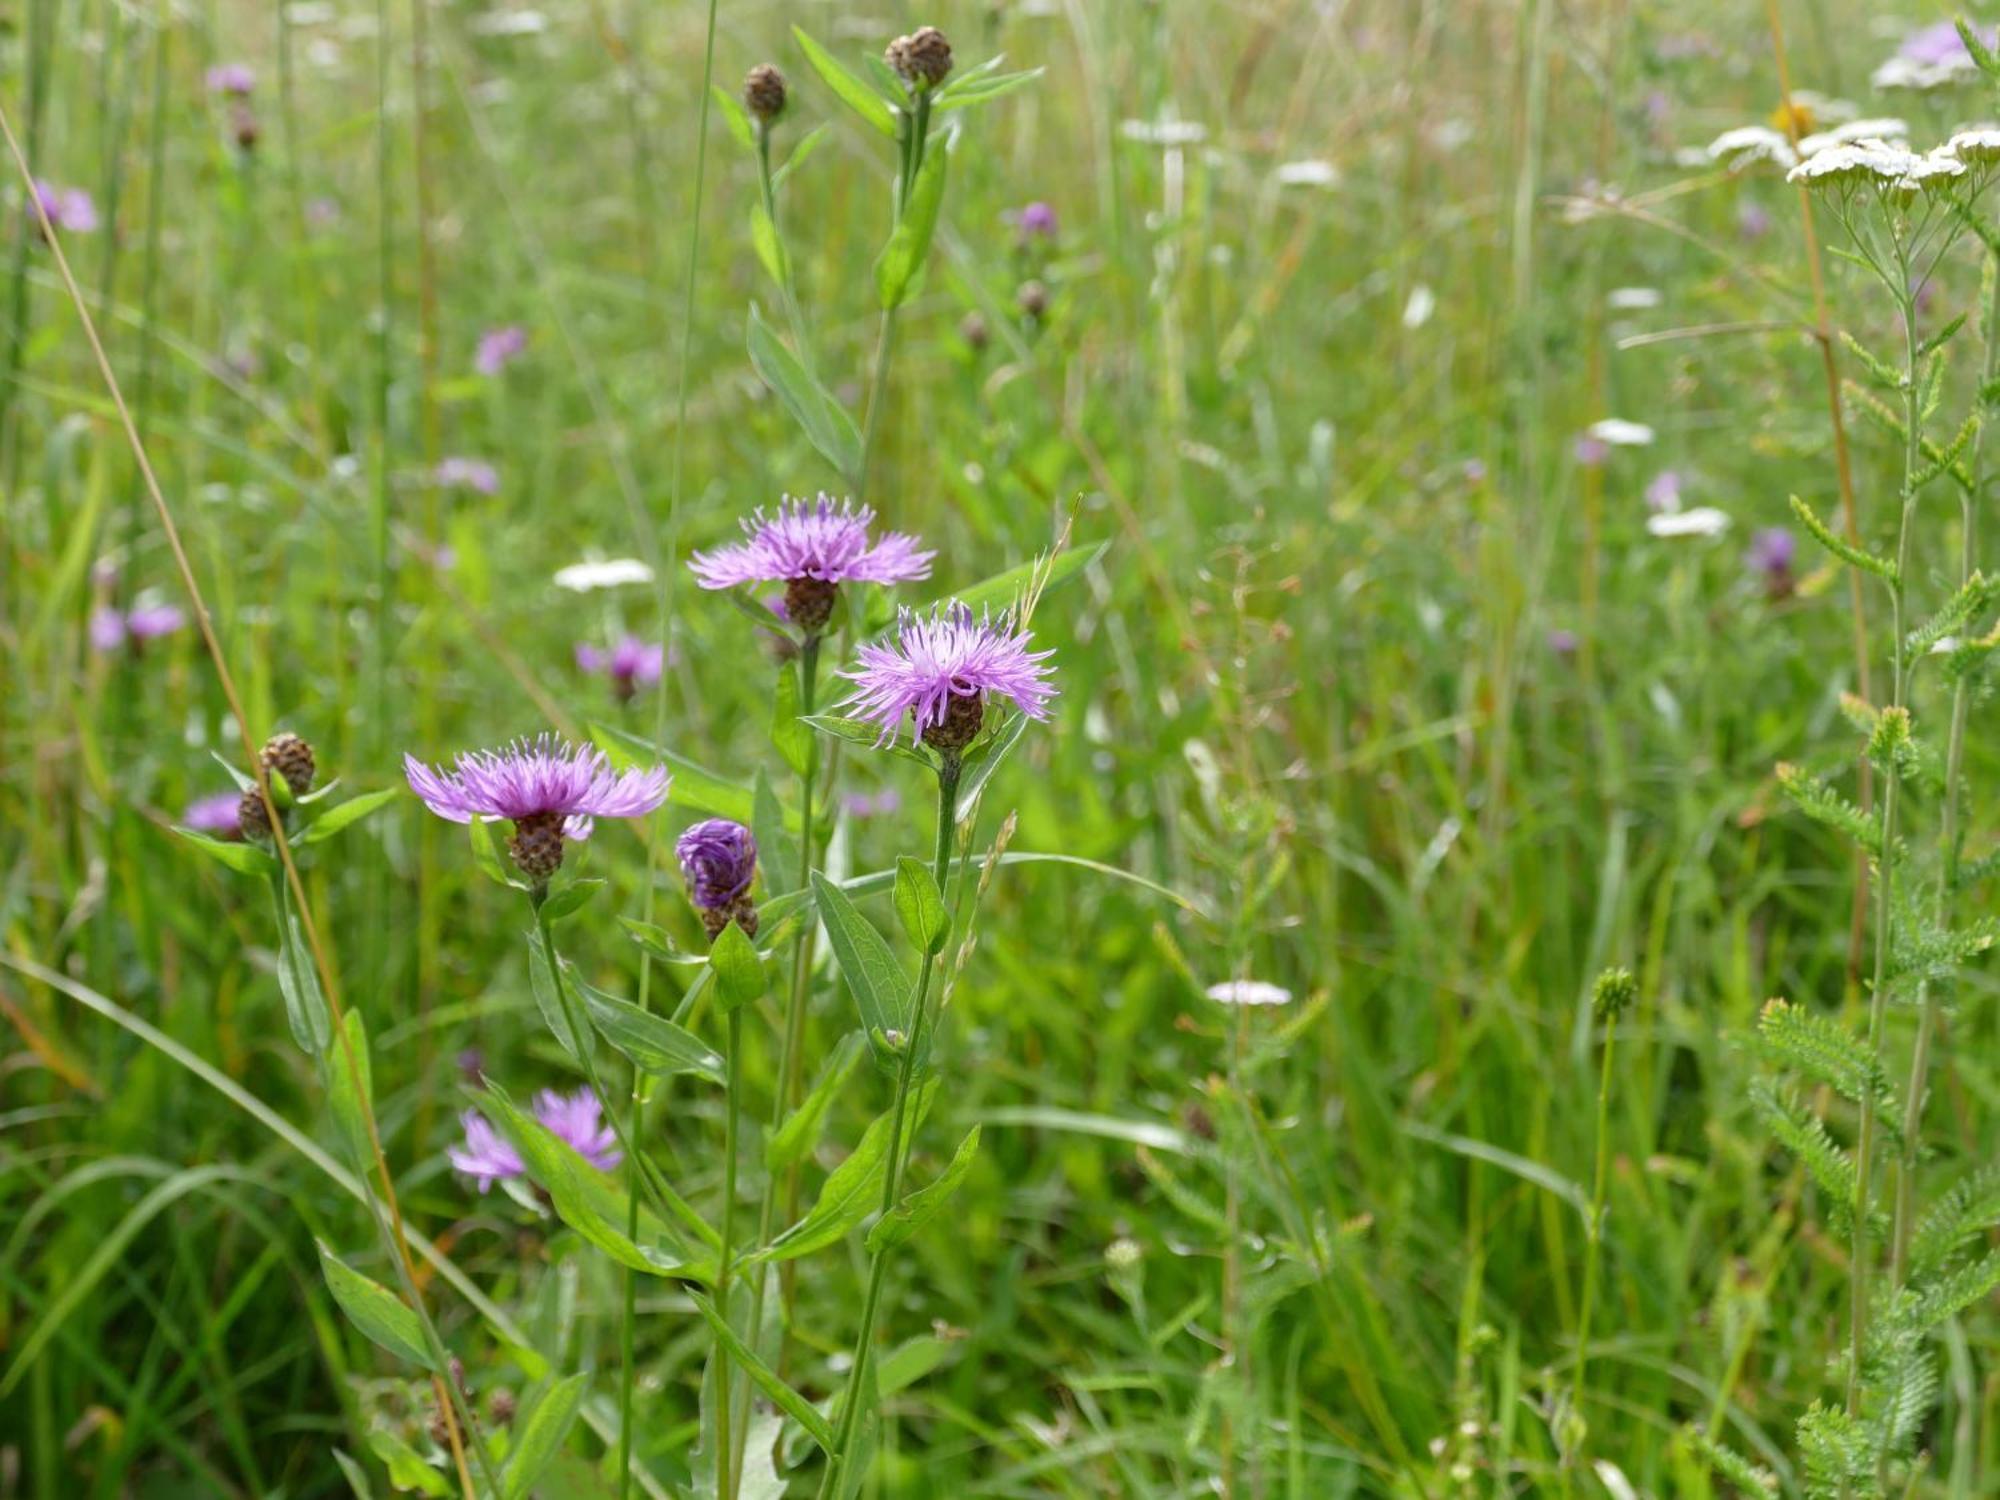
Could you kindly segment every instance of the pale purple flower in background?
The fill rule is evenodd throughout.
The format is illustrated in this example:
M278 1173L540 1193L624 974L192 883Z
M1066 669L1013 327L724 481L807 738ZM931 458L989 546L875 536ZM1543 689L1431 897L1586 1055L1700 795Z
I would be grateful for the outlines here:
M499 374L505 366L526 350L527 332L519 325L508 325L489 330L482 334L478 342L473 365L479 374L490 377Z
M1557 656L1571 656L1579 649L1580 641L1575 632L1564 628L1555 628L1548 631L1545 639L1548 649Z
M541 1124L598 1170L609 1170L621 1161L614 1132L603 1123L601 1103L592 1091L585 1087L568 1096L549 1089L538 1092L532 1111ZM451 1166L474 1179L483 1195L494 1182L523 1176L526 1169L514 1147L476 1110L468 1110L460 1116L466 1138L446 1151Z
M601 750L571 745L546 734L534 740L518 740L498 750L461 753L451 771L431 767L406 754L403 766L411 788L435 814L454 822L470 823L475 817L509 819L517 826L509 847L517 865L541 888L562 862L561 839L587 840L598 817L633 818L652 812L665 801L671 777L664 767L616 772Z
M578 642L575 648L575 658L578 668L587 674L608 676L620 701L627 701L642 687L651 686L660 680L666 657L665 647L660 643L643 641L627 633L608 650L586 642Z
M227 839L239 838L241 833L239 814L242 798L238 792L215 794L196 799L187 806L182 815L182 825L191 830Z
M906 717L912 720L912 736L952 753L963 747L979 729L986 696L1004 697L1030 719L1046 720L1056 689L1048 680L1050 651L1029 651L1031 633L1015 631L1009 618L975 617L966 605L954 603L937 607L927 615L908 609L900 610L894 643L866 643L859 648L859 670L841 672L858 686L844 704L860 718L881 726L879 744L893 743Z
M341 218L341 210L337 201L329 197L321 196L308 201L304 209L304 216L308 227L315 229L327 229L337 224Z
M1575 460L1580 464L1587 467L1595 467L1601 465L1609 455L1609 445L1599 438L1589 433L1585 433L1576 439L1573 449Z
M1467 458L1461 466L1462 477L1471 484L1479 484L1484 482L1488 474L1487 466L1483 460L1476 458Z
M1898 49L1897 55L1911 62L1926 66L1952 65L1961 62L1971 66L1971 57L1953 21L1943 20L1917 29L1907 34ZM1990 26L1974 25L1973 31L1988 48L1994 47L1996 40L1996 29Z
M1030 203L1020 210L1017 219L1017 226L1021 239L1025 243L1037 238L1052 240L1056 237L1058 230L1057 216L1052 206L1046 202L1038 200Z
M747 893L755 876L758 850L752 830L732 820L717 818L694 824L679 837L675 849L693 905L705 911L728 911Z
M144 643L178 631L186 625L186 615L177 606L155 603L137 605L128 613L104 604L93 611L88 626L89 641L98 652L110 652L128 644L136 649Z
M498 473L493 465L483 460L461 456L450 456L440 460L432 476L438 487L468 489L487 496L497 494L499 487Z
M72 233L91 233L100 228L100 220L94 200L88 191L80 188L61 188L44 179L35 179L34 194L50 223L56 230Z
M1794 587L1792 570L1797 551L1797 541L1793 533L1781 527L1759 529L1752 537L1745 555L1746 567L1763 578L1769 598L1780 600L1790 597Z
M246 98L254 91L255 75L249 67L240 63L226 63L210 67L205 74L205 85L210 92L238 98Z
M1644 491L1644 499L1649 510L1658 513L1674 512L1680 510L1683 482L1681 474L1676 469L1664 469L1649 482Z
M1772 228L1772 216L1762 205L1751 201L1745 201L1740 205L1737 216L1737 230L1740 238L1750 242L1760 239Z
M844 794L842 801L844 811L851 817L862 819L890 816L899 811L902 805L902 798L896 788L890 785L873 794L854 792Z

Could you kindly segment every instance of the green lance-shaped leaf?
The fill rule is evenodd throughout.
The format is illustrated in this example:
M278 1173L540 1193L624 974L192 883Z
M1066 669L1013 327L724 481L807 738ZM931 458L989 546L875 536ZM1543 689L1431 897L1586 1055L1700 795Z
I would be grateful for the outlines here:
M744 150L755 151L754 131L748 113L735 93L718 85L711 88L711 96L731 135Z
M816 869L811 876L816 906L828 934L829 944L854 999L865 1031L880 1060L891 1063L897 1055L885 1042L894 1037L908 1038L914 1017L913 986L888 944L836 884Z
M853 1073L862 1053L862 1035L849 1031L824 1059L803 1101L766 1141L764 1156L767 1169L774 1174L805 1158L817 1144L827 1111Z
M622 1265L648 1274L713 1281L713 1265L690 1262L680 1241L648 1206L640 1206L637 1238L626 1235L628 1202L625 1190L534 1119L520 1111L503 1090L490 1085L482 1104L518 1152L528 1175L549 1194L557 1215L574 1231Z
M708 1297L699 1293L691 1293L690 1298L720 1343L751 1381L783 1411L797 1422L823 1451L831 1452L834 1444L834 1432L827 1420L801 1395L784 1381L741 1337Z
M392 1354L426 1369L435 1369L418 1315L387 1289L345 1264L325 1243L316 1241L325 1282L343 1313L359 1332Z
M766 991L766 978L762 959L741 927L732 919L723 928L711 944L710 965L715 977L718 998L725 1014L736 1011L759 1000Z
M957 85L948 85L932 102L933 113L943 113L990 101L1023 87L1039 78L1045 70L1037 69L967 78Z
M791 833L786 811L764 770L760 768L757 773L753 793L753 807L749 822L757 843L759 867L767 894L774 896L794 890L798 877L799 860L796 842Z
M725 1078L724 1058L692 1032L674 1022L588 984L578 984L594 1030L639 1069L653 1075L693 1074L720 1084Z
M976 611L987 608L1001 610L1011 607L1034 581L1038 572L1043 572L1042 593L1077 576L1106 552L1110 542L1101 541L1091 545L1066 550L1051 558L1037 558L994 575L967 588L938 598L933 604L957 600Z
M589 1037L578 1032L570 1010L557 990L555 977L551 971L548 951L539 930L531 929L525 933L528 945L531 989L545 1024L568 1056L580 1064L588 1057ZM565 971L564 978L574 985L574 975L567 972L570 966L557 956Z
M854 1150L828 1177L815 1204L802 1219L775 1238L770 1245L746 1258L751 1261L788 1260L807 1255L841 1240L879 1206L890 1158L894 1115L893 1109L872 1121ZM924 1118L939 1082L934 1078L927 1080L911 1100L905 1118L905 1133L912 1136Z
M1800 522L1823 547L1851 565L1872 573L1894 583L1898 574L1894 563L1854 546L1833 532L1801 498L1795 495L1790 497L1790 506Z
M172 830L178 837L216 862L240 873L270 875L278 869L275 856L257 843L220 840L193 830L176 826Z
M948 937L950 922L930 866L906 854L897 859L894 889L894 904L900 923L911 944L921 952L934 955L941 951Z
M814 747L812 728L801 721L802 697L797 664L788 660L780 669L774 694L770 735L772 742L795 775L805 776Z
M310 822L296 840L299 845L312 845L330 838L363 819L399 795L398 788L387 788L359 795L329 809Z
M475 817L467 825L469 843L476 867L489 879L497 884L518 890L526 891L528 887L511 873L511 866L503 860L492 826L487 820Z
M881 307L887 310L900 306L919 282L936 229L944 192L949 154L942 142L934 142L920 166L903 211L876 265L877 290Z
M801 721L823 735L873 751L881 750L934 770L936 763L926 750L909 743L906 736L883 742L881 725L871 722L847 717L828 715L804 716Z
M799 425L813 447L851 484L858 477L862 446L859 430L845 408L832 396L762 318L754 303L747 318L746 347L753 366Z
M604 879L577 879L549 895L542 907L543 918L552 924L577 913L599 894L606 886Z
M512 1447L500 1479L504 1500L528 1500L537 1481L559 1454L579 1413L590 1382L587 1374L580 1373L558 1381L533 1402L514 1422Z
M372 1107L372 1068L364 1020L358 1007L350 1007L345 1013L342 1039L329 1048L330 1106L338 1129L356 1160L366 1161L373 1155L373 1144L368 1122Z
M942 1209L962 1184L974 1164L982 1130L975 1126L963 1139L946 1168L935 1181L905 1197L901 1203L872 1226L866 1238L866 1247L870 1253L902 1244L912 1237Z
M962 822L972 814L985 787L1021 739L1031 721L1025 714L1016 713L1002 729L971 748L964 759L962 773L955 800L954 817Z
M792 34L814 70L833 92L867 123L885 135L893 137L897 134L896 116L892 107L864 80L854 73L800 28L793 25Z
M278 957L278 979L294 1040L311 1056L323 1055L333 1036L330 1013L311 956L285 886L279 882L274 895L280 929Z
M350 1490L357 1500L373 1500L373 1493L366 1472L358 1462L343 1450L336 1448L330 1450L332 1458L346 1480Z

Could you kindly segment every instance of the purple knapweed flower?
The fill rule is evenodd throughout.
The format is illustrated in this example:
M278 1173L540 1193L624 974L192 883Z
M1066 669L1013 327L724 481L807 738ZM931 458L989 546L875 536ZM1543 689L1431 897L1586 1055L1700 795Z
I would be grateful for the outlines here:
M628 634L607 651L588 642L578 642L575 648L575 660L579 669L587 674L608 676L619 701L629 701L641 687L651 686L659 681L664 667L666 653L663 644L647 642Z
M900 810L902 803L900 794L894 786L888 786L873 794L850 792L843 796L842 803L844 811L851 817L860 820L893 815Z
M1604 463L1610 452L1609 444L1602 439L1592 434L1586 433L1576 439L1573 450L1574 457L1579 464L1588 467L1595 467Z
M35 196L50 224L57 230L73 233L92 233L101 226L94 200L87 190L79 188L60 188L44 179L36 179L34 186Z
M1051 204L1039 200L1030 203L1020 210L1017 220L1018 231L1024 243L1037 238L1052 240L1057 236L1058 222L1056 213Z
M499 488L499 478L496 468L486 461L462 456L449 456L440 460L433 473L433 481L438 487L467 489L489 496L496 494Z
M729 819L714 818L693 825L682 834L675 847L692 904L698 909L711 940L734 918L747 935L754 936L757 928L756 910L746 897L756 872L757 843L750 829Z
M1921 27L1907 34L1898 49L1898 56L1922 66L1933 67L1963 63L1970 66L1972 59L1953 21L1945 20ZM1996 30L1987 26L1974 26L1974 31L1988 48L1995 46Z
M1759 529L1753 535L1745 555L1746 566L1763 579L1768 596L1775 601L1789 598L1794 588L1792 570L1797 550L1797 542L1793 533L1782 527Z
M1647 485L1644 492L1644 499L1649 510L1656 512L1670 512L1679 510L1683 485L1682 476L1678 470L1667 469L1659 472Z
M818 634L830 618L838 586L848 581L887 585L929 577L932 552L920 549L917 537L894 531L872 540L869 532L876 518L873 508L838 502L823 493L811 502L786 496L773 516L760 508L743 524L746 542L694 554L689 563L703 588L717 590L757 583L785 583L786 618L810 634Z
M533 1113L539 1122L598 1170L609 1170L621 1161L614 1132L603 1124L601 1102L587 1087L569 1095L543 1089L534 1100ZM446 1152L451 1165L475 1180L482 1195L496 1182L522 1176L526 1169L514 1147L477 1111L469 1110L460 1115L466 1138Z
M179 631L187 624L185 614L177 606L156 603L139 605L127 613L108 605L100 606L92 612L88 627L89 640L95 650L105 654L128 644L136 650L145 642Z
M248 66L240 63L224 63L209 68L205 75L205 85L210 92L237 98L246 98L254 91L255 75Z
M1008 617L996 623L988 616L974 617L968 606L954 602L925 615L909 609L900 610L895 644L863 644L858 651L860 670L841 673L859 686L845 703L859 718L881 725L880 744L893 743L906 715L913 718L913 736L950 755L962 749L979 733L987 695L1006 697L1027 717L1044 721L1055 692L1045 662L1054 652L1027 650L1032 635L1015 631Z
M616 772L602 752L544 735L532 740L520 739L498 750L461 753L450 772L427 766L406 753L404 769L411 788L436 815L465 824L477 817L510 819L516 827L508 848L518 867L541 889L562 863L564 837L577 842L589 837L597 817L632 818L652 812L666 800L670 779L665 767Z
M527 332L519 325L508 325L485 331L478 341L473 365L480 375L489 377L497 375L514 359L524 352L527 344Z
M240 794L232 792L211 795L196 799L187 806L182 815L182 825L191 830L227 839L235 839L241 836L240 811L242 799Z

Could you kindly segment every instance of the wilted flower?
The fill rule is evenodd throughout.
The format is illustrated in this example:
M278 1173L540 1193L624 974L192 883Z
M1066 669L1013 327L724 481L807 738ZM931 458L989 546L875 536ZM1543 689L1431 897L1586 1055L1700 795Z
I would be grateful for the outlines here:
M608 650L580 641L575 648L575 660L580 670L593 675L603 674L609 677L614 691L621 701L628 701L639 688L658 683L665 663L665 648L661 643L643 641L628 633Z
M60 188L44 179L35 179L34 193L43 213L56 230L71 233L92 233L100 227L100 219L93 199L89 192L80 188Z
M758 914L746 897L756 873L758 847L750 828L728 819L714 818L693 825L682 834L675 846L692 905L700 912L709 937L713 939L733 918L747 935L756 935Z
M227 839L240 838L239 805L240 793L228 792L201 797L188 804L182 815L182 825L191 830Z
M1206 991L1207 998L1217 1003L1229 1006L1268 1007L1289 1004L1293 998L1292 991L1274 984L1253 979L1241 979L1221 982L1210 986Z
M860 718L881 726L880 743L893 743L907 714L913 719L913 738L952 754L969 744L981 728L986 695L1006 697L1027 717L1044 721L1055 692L1045 663L1053 651L1029 651L1030 633L1014 631L1010 618L974 617L968 606L951 602L925 615L909 609L900 610L895 644L863 644L859 649L859 670L841 673L859 685L845 704Z
M818 633L830 618L838 586L847 581L887 585L928 577L933 551L920 550L916 536L891 532L874 541L869 536L876 512L820 494L814 502L785 497L774 516L760 508L742 523L747 541L692 555L689 565L703 588L715 590L757 583L785 583L786 618L810 634Z
M248 66L240 63L226 63L210 67L205 73L205 86L210 92L238 98L246 98L254 91L255 75Z
M559 587L579 593L619 586L650 583L654 577L653 570L645 563L636 559L626 558L576 563L558 570L553 576L553 582Z
M474 358L474 368L480 375L490 377L499 374L507 364L524 352L528 341L526 331L518 325L508 325L487 330L479 337Z
M577 842L589 837L596 817L633 818L652 812L665 801L670 779L664 767L616 772L599 749L571 745L545 734L533 740L520 739L498 750L460 754L452 771L437 770L405 754L404 769L411 788L436 815L464 824L476 817L509 819L516 827L508 848L516 864L538 886L543 886L562 863L564 837Z
M449 456L440 460L433 473L433 482L440 487L469 489L480 494L491 496L499 491L499 478L496 468L486 461L462 456Z
M603 1124L601 1103L592 1091L585 1087L568 1096L549 1089L539 1092L532 1111L540 1123L598 1170L609 1170L621 1161L614 1131ZM514 1147L477 1111L469 1110L460 1115L466 1138L446 1153L452 1167L475 1179L482 1194L496 1181L521 1177L526 1169Z
M1663 538L1690 536L1711 537L1719 535L1728 529L1731 521L1727 514L1713 507L1697 507L1689 510L1656 514L1647 520L1647 530L1653 536Z
M186 625L186 617L178 607L165 604L139 604L127 613L107 605L98 607L91 615L88 630L91 645L99 652L110 652L128 644L137 650L144 642L179 631Z

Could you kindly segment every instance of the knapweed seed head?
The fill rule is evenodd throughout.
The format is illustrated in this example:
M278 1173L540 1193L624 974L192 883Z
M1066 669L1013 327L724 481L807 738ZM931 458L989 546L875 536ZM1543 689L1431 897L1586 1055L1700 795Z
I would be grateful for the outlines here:
M887 47L884 55L891 68L914 90L921 92L935 88L949 73L953 65L952 49L946 37L935 27L925 26L910 34L896 38Z
M787 82L781 70L768 62L752 67L746 75L742 92L743 102L753 118L766 125L778 120L787 106Z
M1030 651L1031 633L1016 630L1008 617L974 616L968 606L953 602L923 614L907 609L900 611L895 641L861 645L858 669L841 673L858 686L845 703L859 717L881 727L880 743L892 743L908 716L915 737L948 754L962 750L982 725L985 700L990 696L1004 697L1029 718L1045 720L1055 692L1046 663L1053 651Z
M310 791L316 772L315 757L311 745L295 733L281 732L268 739L260 753L260 760L267 774L280 777L295 799Z
M894 532L872 539L875 511L822 494L812 501L785 497L774 515L760 509L742 523L746 541L693 555L689 564L702 588L716 590L760 583L785 583L786 619L810 636L821 632L830 618L839 585L850 581L887 585L928 578L933 552L921 549L916 536Z
M671 779L664 767L616 772L601 751L544 735L532 740L520 739L498 750L461 753L451 770L433 768L406 754L404 768L410 787L436 815L464 824L476 817L508 819L516 825L509 852L533 884L540 888L561 864L563 838L580 841L589 837L597 817L634 818L650 813L665 801Z
M1594 983L1592 1001L1593 1014L1600 1021L1606 1021L1620 1014L1634 1003L1637 997L1636 980L1630 971L1622 967L1611 967L1601 972Z
M757 931L757 914L747 895L756 874L757 843L750 829L732 820L717 818L697 823L684 832L676 843L676 851L691 902L701 914L708 936L713 940L732 919L751 937Z

